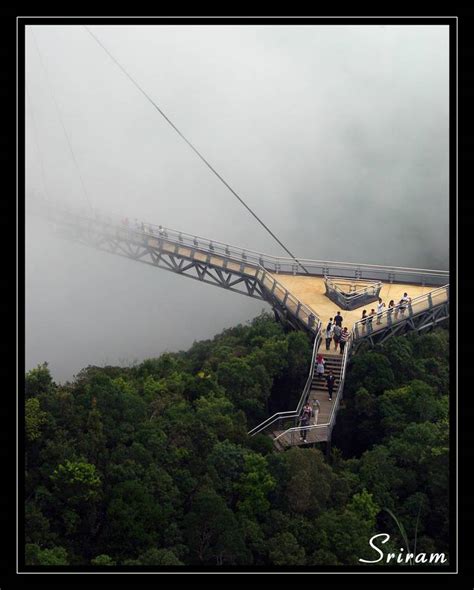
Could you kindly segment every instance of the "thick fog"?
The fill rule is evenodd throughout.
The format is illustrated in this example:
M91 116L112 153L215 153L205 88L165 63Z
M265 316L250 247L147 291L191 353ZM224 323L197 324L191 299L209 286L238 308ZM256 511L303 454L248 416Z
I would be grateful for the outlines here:
M141 26L90 26L92 31L197 148L293 253L300 257L440 269L448 269L448 27L442 26ZM92 207L276 255L287 255L156 111L82 26L29 26L27 30L26 173L28 198L43 197L69 205L89 207L55 105L57 101ZM170 351L186 349L195 340L209 338L224 328L247 321L268 307L265 303L168 272L59 239L26 208L26 368L48 360L55 380L67 380L88 364L127 364Z

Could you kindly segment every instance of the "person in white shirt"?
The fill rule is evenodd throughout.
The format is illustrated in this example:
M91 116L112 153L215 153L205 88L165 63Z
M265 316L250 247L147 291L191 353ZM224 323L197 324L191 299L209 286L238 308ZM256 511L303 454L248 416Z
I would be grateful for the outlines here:
M333 318L330 318L326 328L325 339L326 337L326 350L330 350L330 347L331 341L333 337L334 329Z
M403 316L408 304L411 300L411 299L406 292L405 292L402 298L400 299L399 306L400 315Z
M385 309L385 304L379 296L377 308L377 319L376 324L381 324L381 318L382 314Z

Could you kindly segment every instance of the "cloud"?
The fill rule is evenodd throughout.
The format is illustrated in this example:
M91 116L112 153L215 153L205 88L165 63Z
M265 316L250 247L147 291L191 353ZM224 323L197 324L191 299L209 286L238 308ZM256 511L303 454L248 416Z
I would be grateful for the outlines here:
M448 268L448 29L443 26L287 26L92 26L93 31L191 141L294 254L301 257L421 267ZM49 197L73 205L87 205L54 103L56 97L90 199L96 207L269 253L284 254L279 247L175 133L81 26L35 26L27 30L27 84L31 100L27 109L27 189L32 194L45 190L32 122L33 113ZM252 318L264 304L162 271L64 242L49 234L32 217L27 222L27 368L48 359L57 378L68 378L86 364L151 356L189 346L194 339L207 338L227 326ZM53 90L48 85L32 35L33 29Z

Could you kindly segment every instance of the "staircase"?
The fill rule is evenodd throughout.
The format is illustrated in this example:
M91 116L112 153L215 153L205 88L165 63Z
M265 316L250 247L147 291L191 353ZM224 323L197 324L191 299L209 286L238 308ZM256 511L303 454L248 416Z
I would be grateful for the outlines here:
M341 379L342 363L343 355L333 350L325 351L325 347L317 352L322 354L325 361L325 368L324 379L319 378L314 371L311 387L308 398L310 404L313 408L313 413L312 424L329 424L331 410L336 400L336 396ZM274 430L272 434L275 446L279 450L283 450L285 447L304 444L301 440L299 432L289 432ZM314 429L308 430L306 438L308 444L318 442L326 441L328 434L328 427ZM325 378L331 369L335 378L332 400L329 400L327 386ZM319 403L319 412L315 406L316 399Z
M322 354L325 361L325 369L323 378L318 378L317 372L314 372L309 398L309 404L313 407L316 399L320 405L317 422L322 424L328 422L331 408L332 408L339 385L341 376L342 364L343 355L333 350L327 351L321 351L321 349L317 352ZM331 369L335 378L333 392L333 399L329 402L326 377Z

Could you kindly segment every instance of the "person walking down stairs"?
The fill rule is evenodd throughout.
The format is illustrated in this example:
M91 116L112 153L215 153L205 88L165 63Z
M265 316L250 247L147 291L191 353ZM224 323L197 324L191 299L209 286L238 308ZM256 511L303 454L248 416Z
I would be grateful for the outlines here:
M334 386L335 378L332 371L330 370L328 375L326 378L329 399L331 402Z

